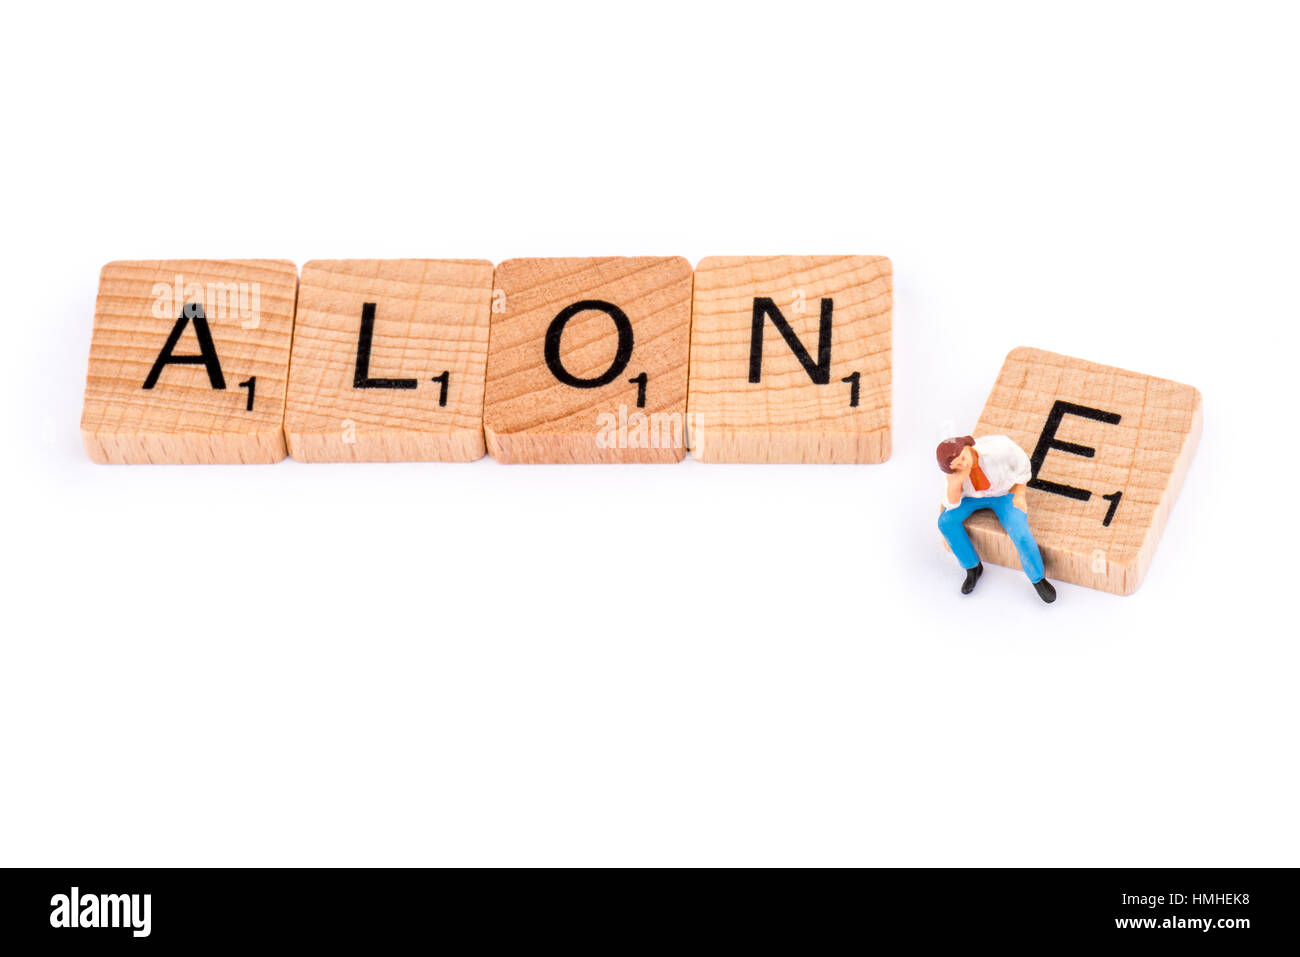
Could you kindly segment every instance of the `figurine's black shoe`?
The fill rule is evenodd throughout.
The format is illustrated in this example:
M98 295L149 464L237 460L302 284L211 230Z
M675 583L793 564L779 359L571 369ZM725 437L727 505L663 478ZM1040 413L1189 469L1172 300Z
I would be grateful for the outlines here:
M961 594L970 594L974 589L983 571L982 562L974 567L966 570L966 576L961 589Z
M1045 577L1032 585L1043 602L1048 603L1053 603L1056 599L1056 591L1050 582Z

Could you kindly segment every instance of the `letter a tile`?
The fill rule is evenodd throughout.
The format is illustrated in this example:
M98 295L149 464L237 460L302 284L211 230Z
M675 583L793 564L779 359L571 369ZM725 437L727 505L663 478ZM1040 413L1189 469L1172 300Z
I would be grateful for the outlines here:
M101 270L80 430L87 453L97 463L270 463L282 459L286 452L282 427L296 292L296 269L291 262L277 260L187 261L111 262Z
M889 458L891 447L891 350L892 272L888 258L869 256L781 256L777 257L708 257L700 262L695 272L689 398L693 456L705 462L807 463L879 463Z
M476 260L410 260L309 261L302 270L285 425L290 456L300 461L471 461L484 455L482 416L493 270L491 262Z
M1017 348L1008 354L973 435L1008 435L1030 455L1034 476L1027 493L1031 529L1043 555L1046 577L1119 594L1131 594L1142 581L1189 466L1201 432L1202 402L1199 390L1184 384L1031 348ZM982 509L967 519L966 528L982 559L1019 568L1016 551L991 512Z
M686 400L692 271L685 258L514 259L499 264L496 272L484 424L489 452L504 463L678 462L684 457Z

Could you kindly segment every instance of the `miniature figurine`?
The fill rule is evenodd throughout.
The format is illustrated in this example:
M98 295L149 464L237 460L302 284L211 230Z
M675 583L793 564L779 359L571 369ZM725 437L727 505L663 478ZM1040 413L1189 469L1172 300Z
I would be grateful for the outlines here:
M1046 580L1040 551L1029 527L1026 487L1032 476L1030 458L1014 441L1005 436L997 435L976 439L970 436L950 438L937 445L936 454L939 467L948 477L938 527L967 573L960 592L972 593L983 571L982 563L963 525L965 519L974 511L985 508L993 510L1018 551L1022 568L1042 600L1049 603L1056 599L1055 588Z

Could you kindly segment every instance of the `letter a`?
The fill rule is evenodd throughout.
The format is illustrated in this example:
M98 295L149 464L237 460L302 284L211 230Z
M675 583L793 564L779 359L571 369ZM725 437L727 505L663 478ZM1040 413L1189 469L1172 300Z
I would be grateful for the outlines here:
M205 365L212 388L216 390L226 390L225 381L206 318L202 303L186 304L182 310L163 348L152 367L142 387L146 391L154 388L165 366L172 365L200 364ZM187 325L192 320L200 351L198 355L175 355L174 351Z

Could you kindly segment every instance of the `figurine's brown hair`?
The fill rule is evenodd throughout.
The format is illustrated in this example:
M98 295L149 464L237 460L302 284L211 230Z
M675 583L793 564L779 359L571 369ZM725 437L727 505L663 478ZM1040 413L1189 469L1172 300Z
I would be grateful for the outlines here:
M974 437L967 436L948 438L939 444L936 450L936 456L940 469L945 473L949 474L953 472L949 464L966 446L974 446L975 442Z

